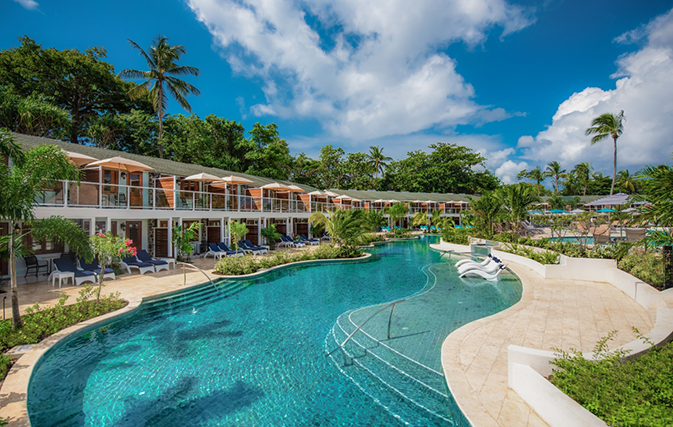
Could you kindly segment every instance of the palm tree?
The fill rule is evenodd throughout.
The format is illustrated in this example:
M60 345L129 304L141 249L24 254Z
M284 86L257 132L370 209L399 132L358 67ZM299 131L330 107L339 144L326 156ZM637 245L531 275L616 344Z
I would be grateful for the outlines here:
M616 180L617 160L617 140L623 132L623 123L625 120L623 109L617 116L611 113L606 113L593 119L591 124L592 126L586 129L585 133L587 136L592 135L591 143L592 145L610 136L612 137L614 146L613 153L613 174L610 195L614 194L614 188Z
M592 168L591 164L588 162L583 162L576 165L573 170L579 180L583 186L583 196L586 196L586 193L590 177L590 173Z
M530 205L540 201L540 199L529 186L522 184L513 184L504 186L499 189L500 197L504 206L508 212L508 216L513 225L518 229L518 222L524 218Z
M409 211L409 209L404 203L400 202L396 202L391 206L389 207L388 212L389 216L393 221L395 225L400 221L406 216Z
M531 181L536 183L536 192L538 196L540 195L540 191L542 187L542 182L544 182L546 178L545 174L543 172L539 166L537 166L537 167L528 172L528 176Z
M387 166L386 162L393 159L382 154L383 149L376 146L371 146L370 149L369 156L370 164L373 168L375 173L375 177L378 178L378 174L379 172L383 173L385 166Z
M191 112L191 106L184 97L190 93L197 96L201 93L196 87L174 76L192 75L197 77L201 70L190 66L180 66L175 63L186 53L186 48L181 45L168 45L168 38L159 34L155 38L148 54L136 43L129 39L131 46L140 51L140 55L145 59L150 69L145 71L126 69L119 73L120 77L146 80L130 90L129 95L131 99L137 99L149 93L150 97L159 120L159 156L163 159L163 147L161 140L163 129L163 116L167 106L169 93L186 111Z
M411 222L413 226L428 225L429 225L430 221L426 212L416 212L412 217L412 222Z
M356 249L362 235L367 231L364 225L365 212L361 209L348 210L342 209L332 211L327 216L321 212L315 212L309 217L309 221L314 225L324 225L326 231L329 235L333 244L341 248L348 255L352 254Z
M497 220L498 222L504 208L502 199L499 193L495 191L485 192L478 200L468 196L470 209L474 210L474 215L479 218L480 222L485 226L488 235L493 235L493 225Z
M0 162L0 219L10 222L10 234L0 240L0 254L9 261L13 328L22 327L19 308L16 271L16 257L24 253L26 249L23 244L22 223L32 225L32 231L36 239L47 238L54 239L67 244L80 255L88 259L93 259L86 234L74 222L58 217L48 220L34 221L35 215L36 200L44 193L45 189L54 188L57 181L64 180L79 181L80 172L69 160L66 154L57 146L44 144L34 147L27 152L22 152L9 133L0 130L0 153L12 155L13 164L12 168Z
M617 179L617 185L619 189L629 194L635 193L639 184L639 183L634 176L630 174L628 170L619 171Z
M560 178L564 176L566 170L561 168L560 164L556 161L551 161L547 166L544 173L545 176L553 178L554 184L555 194L558 195L559 191L559 182Z

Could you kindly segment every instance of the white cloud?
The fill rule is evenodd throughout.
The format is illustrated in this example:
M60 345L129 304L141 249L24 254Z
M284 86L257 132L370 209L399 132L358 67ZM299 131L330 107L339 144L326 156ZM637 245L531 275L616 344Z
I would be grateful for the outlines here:
M518 173L524 169L526 169L530 166L524 161L517 163L511 160L508 160L495 170L495 175L502 180L503 184L510 184L518 182L517 177Z
M350 0L335 2L323 0L186 0L198 20L206 25L234 71L263 81L266 102L250 107L254 115L317 118L329 135L350 139L370 140L393 135L405 135L432 128L441 130L468 123L477 124L506 118L512 115L501 109L478 105L473 101L474 89L455 69L455 61L439 51L451 43L462 42L472 47L484 42L490 30L497 26L503 27L502 37L530 25L532 20L526 10L501 0L416 1L412 8L407 0L391 0L384 3L372 3ZM330 38L326 40L308 24L315 21L329 30Z
M583 161L589 161L597 169L607 172L612 172L613 145L611 139L606 139L592 146L584 131L591 125L592 119L606 112L618 113L624 109L626 118L624 134L618 139L618 169L630 168L633 172L644 164L657 164L669 161L673 147L673 74L673 9L646 25L617 37L618 42L644 42L639 50L616 59L618 70L611 77L618 78L614 89L607 90L591 87L574 94L561 104L553 118L552 124L533 139L529 136L521 136L518 145L523 157L541 166L555 159L567 168Z
M36 1L32 0L13 0L18 3L24 8L30 10L36 10L39 6L39 5Z

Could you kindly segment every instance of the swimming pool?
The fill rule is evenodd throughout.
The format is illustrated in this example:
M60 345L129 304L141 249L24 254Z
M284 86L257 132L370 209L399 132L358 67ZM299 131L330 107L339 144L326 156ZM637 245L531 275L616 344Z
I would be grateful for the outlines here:
M587 244L593 244L593 236L582 237L574 236L565 236L560 238L561 241L564 242L580 243ZM550 238L551 241L557 241L560 239L557 237L553 237L555 238Z
M125 426L150 425L420 425L468 425L452 404L441 372L440 349L442 340L458 326L509 307L521 297L520 282L511 274L495 284L476 280L460 281L452 274L454 261L427 249L432 237L420 240L377 246L369 262L325 264L286 268L255 280L217 281L217 287L207 286L144 304L133 314L77 335L53 347L35 368L28 390L28 409L33 427L58 425ZM387 328L388 311L374 318L346 347L356 363L343 367L336 343L381 303L414 295L396 309L392 324L393 340L382 340L381 328ZM418 383L426 380L439 394Z

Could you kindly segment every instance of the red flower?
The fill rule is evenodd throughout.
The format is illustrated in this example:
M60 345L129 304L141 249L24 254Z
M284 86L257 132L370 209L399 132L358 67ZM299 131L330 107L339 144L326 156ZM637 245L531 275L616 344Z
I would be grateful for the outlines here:
M105 237L106 237L103 233L99 232L97 233L96 234L96 235L104 238Z

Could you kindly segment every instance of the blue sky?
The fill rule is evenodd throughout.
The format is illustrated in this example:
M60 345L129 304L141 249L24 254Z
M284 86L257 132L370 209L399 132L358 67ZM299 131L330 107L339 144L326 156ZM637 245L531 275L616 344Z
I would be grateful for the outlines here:
M156 34L165 34L171 42L188 48L182 63L201 68L201 76L190 80L203 94L189 99L195 113L202 117L213 114L242 122L248 130L254 122L276 123L293 151L316 157L321 145L329 143L351 151L367 151L370 145L384 146L384 152L396 158L440 140L477 149L488 158L487 166L506 182L513 180L519 170L558 160L566 169L581 161L590 161L596 170L612 173L612 145L607 141L592 147L583 132L597 114L626 110L626 130L619 142L619 167L637 171L643 164L669 162L673 145L673 17L671 1L507 1L501 0L401 1L252 0L120 1L114 2L23 0L1 0L0 50L17 45L16 37L26 34L45 47L68 48L105 47L115 69L145 68L143 61L125 40L130 38L146 48ZM173 101L168 110L174 114L184 112Z

